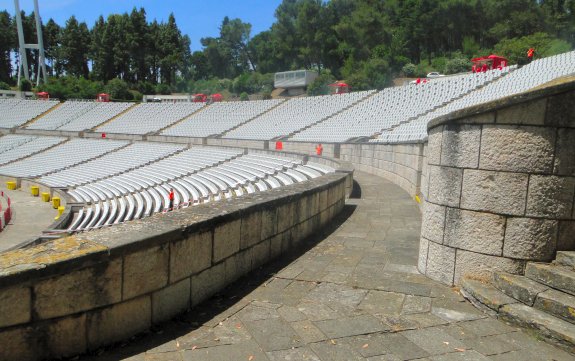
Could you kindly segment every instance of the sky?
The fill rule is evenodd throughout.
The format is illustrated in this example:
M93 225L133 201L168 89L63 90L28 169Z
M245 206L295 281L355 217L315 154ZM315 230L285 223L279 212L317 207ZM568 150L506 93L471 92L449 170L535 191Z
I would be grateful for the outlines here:
M252 36L269 28L275 20L273 13L282 0L214 0L208 1L190 0L53 0L39 0L40 14L44 23L53 18L58 24L63 26L68 18L74 14L79 21L85 21L90 29L101 14L106 18L108 14L130 12L135 7L142 7L146 10L148 22L154 19L161 21L166 21L170 13L174 13L178 25L183 34L187 34L192 42L191 46L193 51L201 49L200 39L204 37L215 37L219 35L219 27L224 17L239 18L243 21L252 24ZM6 10L14 15L14 0L0 0L0 10ZM20 0L20 8L28 13L33 11L33 0Z

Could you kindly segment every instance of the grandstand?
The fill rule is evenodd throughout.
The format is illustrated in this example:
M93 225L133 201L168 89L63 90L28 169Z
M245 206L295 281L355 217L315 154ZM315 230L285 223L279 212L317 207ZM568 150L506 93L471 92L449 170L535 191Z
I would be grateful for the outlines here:
M16 329L56 324L69 318L95 319L105 312L142 303L130 316L146 325L68 354L73 354L121 340L174 316L155 313L159 298L185 293L185 309L195 305L237 279L322 229L342 211L352 186L353 168L386 178L409 193L409 208L417 217L398 220L397 233L408 221L419 225L418 205L422 220L419 257L407 257L418 265L398 265L387 273L408 274L409 291L423 278L415 270L449 286L462 284L471 292L500 277L524 277L547 285L542 294L552 289L574 296L572 262L569 275L556 282L534 269L560 267L548 262L565 250L574 250L575 190L573 99L574 93L575 51L534 61L522 67L510 67L400 87L325 96L242 102L200 103L126 103L64 102L0 99L0 175L4 181L62 197L61 216L40 239L17 255L27 257L39 248L40 256L23 265L9 263L7 276L25 283L26 292L46 286L48 278L85 277L69 288L89 283L88 296L97 299L89 305L22 319L1 328ZM475 293L465 297L476 297L495 313L512 320L527 318L521 325L546 330L554 324L531 317L506 314L508 307L536 308L535 299L489 303ZM557 313L552 337L542 331L543 338L556 339L572 353L575 319L564 311ZM66 254L58 258L40 247L54 238L81 232L81 236L65 238ZM117 294L108 298L101 295L100 278L113 279ZM321 141L332 159L310 155ZM422 293L432 307L435 289L424 285ZM444 315L432 317L458 323L461 314ZM270 150L272 140L283 141L283 152ZM463 305L460 293L447 302ZM371 217L380 214L379 208L361 214ZM49 276L31 273L46 266ZM470 287L473 276L486 282ZM375 221L370 232L381 232ZM397 195L391 193L385 201L393 201ZM497 284L505 294L505 283Z

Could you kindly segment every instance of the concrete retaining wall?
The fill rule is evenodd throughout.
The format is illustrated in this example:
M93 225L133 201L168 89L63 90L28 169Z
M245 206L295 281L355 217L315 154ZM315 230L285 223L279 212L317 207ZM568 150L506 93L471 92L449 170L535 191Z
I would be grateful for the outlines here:
M135 334L149 329L152 325L169 319L208 298L241 276L271 260L297 247L302 240L318 231L335 217L344 207L346 179L352 174L334 173L307 182L278 189L155 216L105 229L84 233L5 253L0 256L0 360L34 360L74 355L125 339Z
M571 82L463 111L432 122L429 131L429 181L425 192L428 196L424 208L418 268L423 274L447 284L458 284L463 276L479 278L486 277L490 270L496 269L522 275L526 261L551 261L557 250L575 250L575 83Z

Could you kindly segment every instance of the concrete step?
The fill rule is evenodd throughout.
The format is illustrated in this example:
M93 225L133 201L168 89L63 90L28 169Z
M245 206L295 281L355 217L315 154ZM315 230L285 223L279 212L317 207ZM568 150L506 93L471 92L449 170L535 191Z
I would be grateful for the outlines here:
M507 322L523 327L532 329L537 331L538 335L547 341L560 347L571 353L575 353L575 325L548 314L542 311L519 303L503 305L499 311L499 318Z
M526 277L518 275L515 275L503 272L493 272L493 285L498 289L507 295L529 306L533 306L538 294L549 289L548 287Z
M556 257L555 263L562 266L569 267L575 269L575 252L573 251L558 251Z
M552 264L536 263L529 262L526 267L525 276L533 280L551 287L568 293L575 296L575 273L573 270L560 266Z
M464 296L477 306L483 306L496 312L498 312L501 307L508 304L517 303L517 300L508 296L491 285L480 282L480 281L464 278L461 284L461 291Z
M573 296L557 290L550 289L539 294L535 300L534 307L542 311L555 316L571 323L575 325L575 296Z

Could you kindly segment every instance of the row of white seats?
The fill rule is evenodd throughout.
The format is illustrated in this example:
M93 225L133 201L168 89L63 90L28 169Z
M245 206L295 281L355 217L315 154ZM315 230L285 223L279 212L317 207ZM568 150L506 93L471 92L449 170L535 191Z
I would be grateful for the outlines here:
M96 128L100 132L132 134L146 134L159 131L188 116L202 108L206 104L202 103L196 103L180 102L175 104L165 103L143 103L133 107L110 122Z
M6 165L0 166L0 174L15 177L28 177L32 178L50 173L76 165L114 150L118 148L126 146L129 142L123 141L84 139L79 138L70 140L44 151L23 159L15 161Z
M307 141L323 141L342 142L355 137L370 136L385 129L394 127L403 122L426 113L493 81L508 71L494 70L484 73L469 74L438 81L431 81L425 84L416 84L400 87L387 88L353 107L334 116L321 123L294 135L290 140Z
M261 101L246 101L224 102L214 103L206 107L201 111L192 115L181 122L163 131L161 135L195 137L205 137L220 134L262 114L275 106L281 104L284 100L263 100Z
M490 102L504 97L511 96L527 91L559 78L575 74L575 50L554 56L536 60L531 63L511 72L506 76L442 107L390 130L385 130L375 139L370 140L370 142L384 142L389 143L415 141L424 141L427 137L427 124L434 119L462 109Z
M87 162L79 164L51 174L39 178L40 182L51 187L65 187L76 186L125 172L145 165L175 153L183 150L185 147L181 145L168 144L162 143L136 142L124 148L119 149Z
M0 99L0 128L12 128L18 126L20 126L46 112L51 108L60 103L58 101L46 100L9 99Z
M174 208L185 208L190 206L272 189L318 177L334 170L329 167L310 163L304 166L301 161L260 155L243 155L222 150L202 149L213 155L228 156L224 162L212 161L212 165L197 169L186 174L175 172L173 168L167 169L162 176L149 170L137 176L125 177L117 176L70 190L69 194L77 201L87 204L76 216L68 228L68 232L77 232L120 223L149 216L156 213L169 211L169 190L174 189Z

